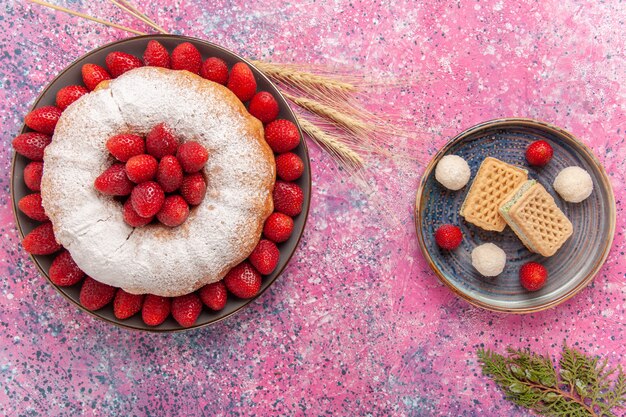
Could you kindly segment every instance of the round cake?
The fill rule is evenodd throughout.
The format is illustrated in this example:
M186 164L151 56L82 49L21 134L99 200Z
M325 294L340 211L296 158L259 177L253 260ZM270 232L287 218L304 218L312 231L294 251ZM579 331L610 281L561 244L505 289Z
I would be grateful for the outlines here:
M59 120L51 144L45 149L44 168L41 186L42 204L53 225L56 238L70 253L78 266L92 278L135 294L153 294L163 296L178 296L192 292L206 284L218 281L233 267L247 258L259 241L264 222L273 211L272 194L276 173L273 153L265 141L262 123L248 113L239 99L226 88L189 72L142 66L126 73L81 98L66 109ZM147 134L158 123L165 123L182 142L193 140L204 146L210 155L202 172L207 182L207 193L201 204L192 209L188 219L181 226L170 228L156 223L135 229L124 222L120 201L100 193L94 188L94 181L113 161L106 147L108 138L121 133Z

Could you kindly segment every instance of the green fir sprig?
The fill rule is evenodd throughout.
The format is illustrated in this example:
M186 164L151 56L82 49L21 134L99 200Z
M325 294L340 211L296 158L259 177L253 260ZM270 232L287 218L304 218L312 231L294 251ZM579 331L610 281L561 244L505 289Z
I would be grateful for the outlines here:
M492 378L497 385L504 391L508 400L546 416L555 417L618 417L615 409L626 407L626 376L619 364L616 368L607 368L607 359L601 361L597 358L588 356L577 350L564 345L558 371L550 358L525 350L520 350L508 347L508 355L504 356L489 350L479 349L477 353L484 374Z

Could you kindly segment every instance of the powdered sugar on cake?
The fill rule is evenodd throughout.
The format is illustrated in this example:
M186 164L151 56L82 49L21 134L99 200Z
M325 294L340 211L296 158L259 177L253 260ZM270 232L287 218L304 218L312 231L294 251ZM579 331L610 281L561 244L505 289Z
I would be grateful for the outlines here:
M95 279L131 292L173 296L189 293L208 283L220 280L227 271L247 257L258 242L264 221L272 211L271 193L275 178L273 154L263 139L263 129L260 122L248 114L242 103L228 89L189 73L144 66L131 71L110 82L107 87L84 96L65 110L58 124L52 143L46 150L42 188L43 204L54 225L55 233L60 243L67 248L80 268ZM180 139L197 141L209 151L209 159L204 169L208 187L206 196L202 203L192 211L187 221L179 227L169 228L156 224L134 229L124 222L119 202L97 192L93 186L94 180L111 162L105 143L109 137L119 133L147 134L150 129L164 121Z

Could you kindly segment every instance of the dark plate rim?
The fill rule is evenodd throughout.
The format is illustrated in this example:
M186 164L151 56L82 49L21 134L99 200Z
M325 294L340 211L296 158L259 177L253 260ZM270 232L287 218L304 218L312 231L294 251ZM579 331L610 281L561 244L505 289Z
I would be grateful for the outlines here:
M305 229L309 214L312 185L312 180L309 151L297 117L289 105L287 100L277 86L260 70L249 61L238 54L212 42L188 36L163 34L151 34L131 37L105 44L77 58L52 79L37 97L33 104L27 112L34 110L47 92L55 83L61 77L75 65L103 49L113 46L141 40L150 40L169 39L202 43L211 48L233 55L257 71L255 75L259 75L268 83L273 86L276 92L287 105L286 109L289 115L296 125L300 134L302 147L305 155L305 172L309 172L309 179L308 183L309 191L305 196L303 211L299 214L303 217L303 225L297 237L293 251L289 255L285 263L275 274L274 278L254 297L246 301L230 313L210 321L185 328L173 329L163 329L148 327L134 327L119 321L112 320L87 309L68 295L58 286L52 282L34 255L28 254L40 273L57 292L81 310L96 318L125 329L155 333L175 333L193 330L213 325L234 315L259 298L263 293L269 289L283 272L298 248ZM21 243L25 235L17 215L18 209L14 191L14 181L17 153L13 151L11 162L10 183L10 196L12 203L14 221L18 230ZM23 124L18 134L24 133L29 129Z
M572 134L565 130L549 123L529 118L512 117L508 118L493 119L483 122L469 128L460 133L447 143L433 156L422 175L416 196L415 209L415 226L421 252L431 269L442 283L458 296L464 299L474 306L497 312L521 314L537 312L553 307L570 299L590 283L597 274L607 258L611 249L616 227L616 210L614 193L604 167L589 148ZM609 234L602 251L602 256L597 259L590 271L580 283L567 292L554 299L534 307L510 308L494 305L475 299L468 294L459 290L436 266L426 246L421 226L423 221L422 214L422 198L427 180L430 176L438 161L455 145L471 135L484 130L498 127L531 127L550 132L561 138L569 140L576 145L578 151L586 155L595 165L600 175L602 186L607 192L609 198L607 202L610 208L609 229Z

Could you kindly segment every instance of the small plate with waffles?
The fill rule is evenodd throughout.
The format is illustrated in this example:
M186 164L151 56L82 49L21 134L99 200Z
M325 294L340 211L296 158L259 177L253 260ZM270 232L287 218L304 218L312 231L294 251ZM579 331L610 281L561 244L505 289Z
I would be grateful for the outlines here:
M417 192L415 214L417 234L421 251L438 278L456 294L476 306L495 311L518 313L535 312L555 306L572 297L591 282L607 258L614 237L616 209L612 188L605 171L591 151L570 133L544 122L521 118L507 118L484 122L461 133L445 145L433 158L426 169ZM580 167L589 174L593 187L591 194L581 202L566 202L553 187L554 181L562 170L571 166ZM469 181L458 190L447 189L436 179L436 166L447 155L455 155L467 161ZM547 272L547 279L538 290L530 291L522 287L519 270L527 263L541 264ZM546 141L554 151L551 160L543 166L530 165L526 158L526 149L536 141ZM455 250L444 249L437 243L435 235L439 227L447 224L458 226L462 235ZM501 249L486 251L482 262L491 268L501 254L504 268L490 276L482 275L473 262L472 252L477 248L494 245Z
M149 35L126 39L97 48L72 63L47 86L35 102L18 137L13 142L11 193L16 222L24 247L40 271L62 295L88 314L125 328L159 332L177 331L210 325L234 314L257 298L275 282L296 250L306 222L312 188L308 152L295 115L275 85L251 63L222 47L199 39L172 35Z

